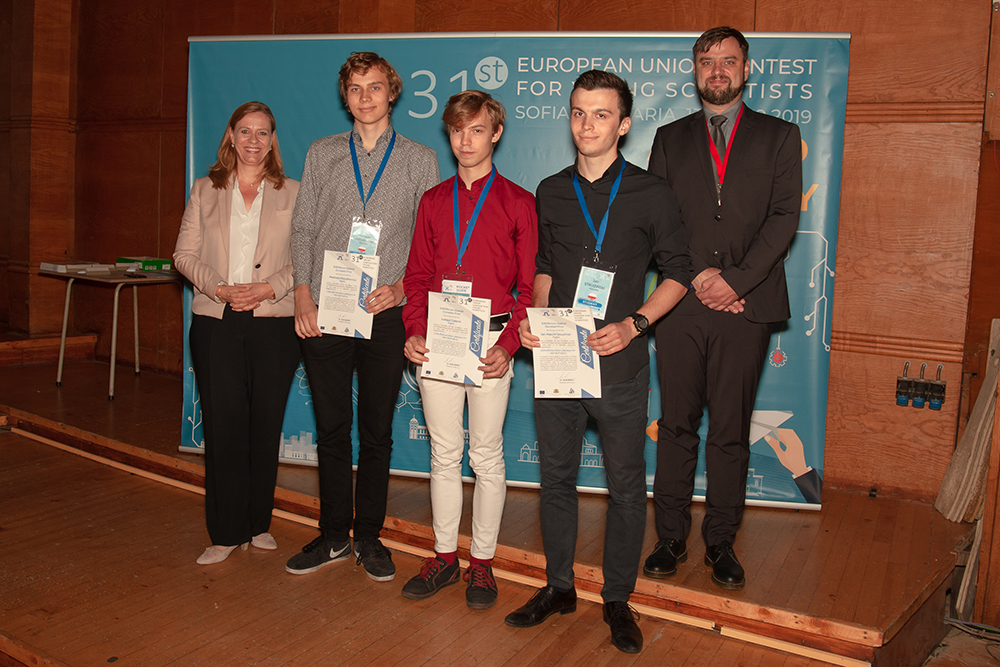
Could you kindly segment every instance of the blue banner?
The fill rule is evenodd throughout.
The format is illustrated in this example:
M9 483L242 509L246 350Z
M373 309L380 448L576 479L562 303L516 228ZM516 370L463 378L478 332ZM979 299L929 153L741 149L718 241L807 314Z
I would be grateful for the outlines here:
M494 160L501 173L532 192L542 179L570 165L576 156L568 121L569 95L577 75L592 68L614 72L631 84L635 97L632 126L620 147L628 160L645 168L656 128L700 109L690 50L697 33L515 33L487 34L372 35L253 38L191 38L187 150L187 184L207 173L232 110L247 100L265 101L274 113L287 175L299 179L307 148L317 138L349 130L352 124L338 93L337 72L351 52L372 50L396 65L405 87L391 117L397 132L436 149L443 178L457 169L440 116L449 96L468 88L484 89L505 104L508 117ZM848 34L750 34L751 71L743 99L752 109L799 124L803 141L803 194L800 227L785 261L793 317L773 334L754 413L747 492L748 504L819 504L805 477L822 476L834 269L849 55ZM531 357L523 349L516 357L504 436L508 484L537 485L539 476L534 424ZM412 366L404 375L396 407L392 469L401 474L429 473L429 443ZM315 423L305 371L300 367L288 399L281 444L282 461L316 463ZM203 445L198 398L185 335L184 413L181 450L198 452ZM581 449L580 487L603 490L605 481L597 430L588 429ZM654 373L650 387L646 452L648 489L652 488L660 391ZM696 498L705 495L704 452L697 468ZM651 337L632 344L647 344L654 370L656 350ZM190 323L190 290L185 291L185 331ZM784 445L771 445L765 437L776 434ZM650 292L656 284L652 272L646 284Z

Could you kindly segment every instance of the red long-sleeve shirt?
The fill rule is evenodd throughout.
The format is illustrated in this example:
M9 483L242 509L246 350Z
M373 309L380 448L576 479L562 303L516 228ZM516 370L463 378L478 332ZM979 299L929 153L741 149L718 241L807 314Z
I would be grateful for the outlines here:
M517 329L530 305L537 249L537 219L533 195L498 173L483 204L462 262L463 271L472 276L472 296L491 299L491 316L511 312L511 317L497 341L512 357L520 345ZM441 291L443 275L455 273L458 251L455 239L453 209L453 189L456 176L445 181L427 191L420 201L415 230L404 279L406 302L402 309L407 338L414 335L426 336L428 291ZM463 238L480 194L488 179L488 175L473 183L470 191L459 178L460 238Z

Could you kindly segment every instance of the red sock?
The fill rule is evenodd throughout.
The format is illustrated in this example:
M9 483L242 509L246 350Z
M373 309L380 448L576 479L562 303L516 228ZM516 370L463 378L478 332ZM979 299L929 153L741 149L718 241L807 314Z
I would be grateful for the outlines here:
M454 564L457 560L457 552L452 552L448 553L436 553L437 557L445 561L449 566Z
M492 562L492 558L490 559L480 559L473 557L472 558L470 554L470 566L478 564L487 567L491 567Z

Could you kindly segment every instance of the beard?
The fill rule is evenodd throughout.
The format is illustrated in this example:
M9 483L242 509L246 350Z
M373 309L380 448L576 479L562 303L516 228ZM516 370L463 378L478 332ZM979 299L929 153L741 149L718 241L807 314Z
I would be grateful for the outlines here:
M698 90L701 98L706 102L715 106L726 106L740 97L745 87L745 80L739 86L734 88L731 81L727 87L720 89L713 89L707 86L698 86Z

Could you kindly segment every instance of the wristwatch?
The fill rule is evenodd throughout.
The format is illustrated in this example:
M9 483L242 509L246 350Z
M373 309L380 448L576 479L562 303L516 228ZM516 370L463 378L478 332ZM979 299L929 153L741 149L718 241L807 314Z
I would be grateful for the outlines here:
M645 316L639 313L634 313L630 315L638 336L646 335L649 327L649 321Z

